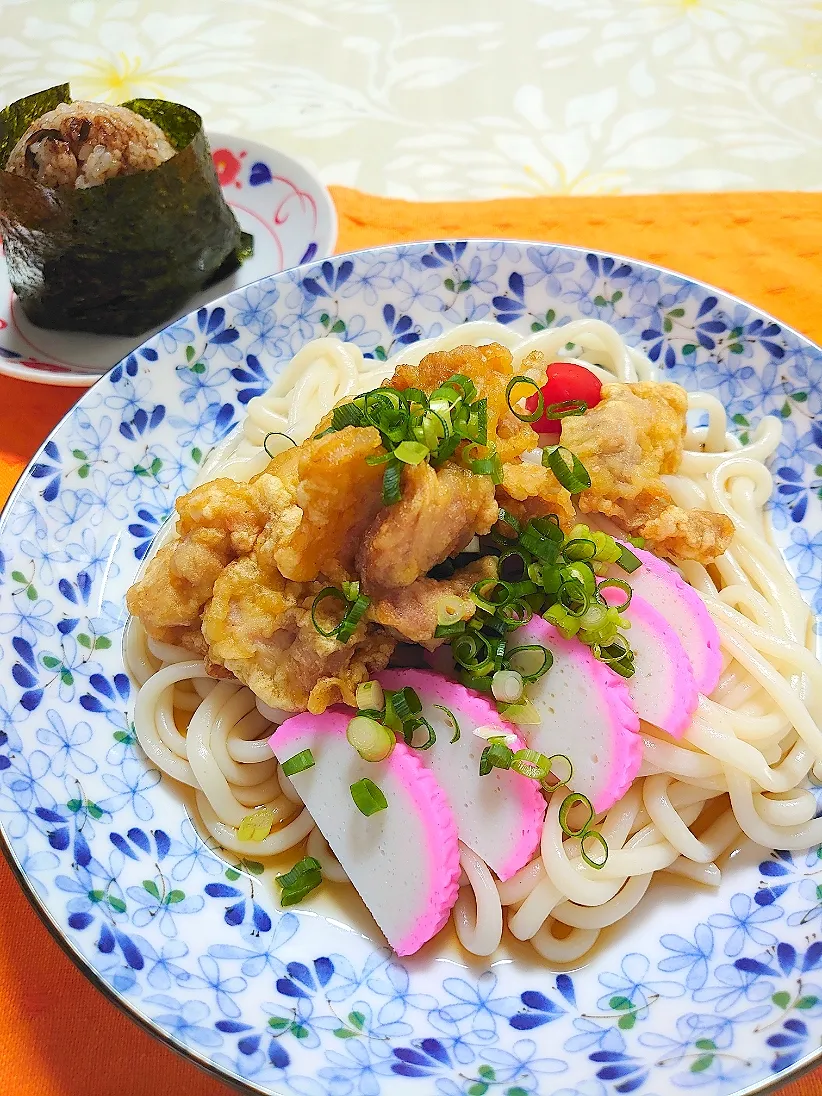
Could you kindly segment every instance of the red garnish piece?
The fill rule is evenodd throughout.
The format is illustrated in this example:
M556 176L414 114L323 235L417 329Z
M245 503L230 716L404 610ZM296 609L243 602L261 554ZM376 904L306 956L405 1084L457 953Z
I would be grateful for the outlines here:
M602 383L591 371L574 363L554 362L547 368L547 379L542 391L545 409L554 404L583 401L589 410L600 402ZM549 418L544 415L530 425L537 433L560 433L562 418ZM538 397L535 393L527 398L526 405L528 412L534 412L538 405Z

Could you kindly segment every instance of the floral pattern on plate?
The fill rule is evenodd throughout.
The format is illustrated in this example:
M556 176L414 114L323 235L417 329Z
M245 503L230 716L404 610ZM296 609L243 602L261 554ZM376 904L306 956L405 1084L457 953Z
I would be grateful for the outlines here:
M673 380L717 394L743 438L764 411L783 418L785 437L775 458L772 515L777 537L809 603L822 612L822 429L822 353L801 337L739 301L665 271L627 259L540 244L482 241L406 245L318 261L247 287L178 321L132 353L86 395L37 454L2 516L0 543L0 827L15 861L54 930L120 1001L183 1051L264 1093L324 1096L436 1093L440 1096L609 1096L634 1092L665 1096L694 1089L723 1096L774 1077L818 1049L822 1033L822 861L818 848L801 855L747 848L728 868L718 893L687 891L672 883L656 887L633 921L578 971L553 973L533 958L473 960L453 950L439 963L435 946L403 963L361 931L349 932L302 907L281 912L265 865L210 848L199 839L175 790L140 754L130 722L135 690L122 665L123 596L156 532L214 444L238 423L248 402L307 339L332 332L381 360L410 344L470 319L496 319L526 333L585 316L599 316L648 353Z

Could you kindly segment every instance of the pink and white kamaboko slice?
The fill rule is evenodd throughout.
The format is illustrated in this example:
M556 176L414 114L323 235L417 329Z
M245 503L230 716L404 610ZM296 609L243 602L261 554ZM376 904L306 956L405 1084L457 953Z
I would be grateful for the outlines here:
M509 746L515 751L526 746L515 729L501 719L494 705L476 693L433 672L409 669L384 671L378 678L384 689L398 690L408 686L415 690L423 706L423 713L432 725L437 737L433 747L416 753L419 760L430 770L445 793L454 816L460 840L485 861L504 882L529 861L539 842L546 806L538 783L514 771L494 768L485 776L479 776L480 757L488 742L473 733L476 728L499 727L499 734L514 736ZM442 707L449 709L458 722L461 733L454 743L452 726Z
M401 956L414 953L443 927L457 898L460 870L457 831L446 797L432 775L411 749L399 742L388 758L380 762L365 762L345 738L351 713L330 709L322 715L300 714L285 721L268 741L280 763L309 748L315 764L290 778L324 837L393 949ZM389 805L371 816L362 815L352 797L349 787L364 778L374 781Z
M539 726L526 726L521 729L530 747L547 755L562 754L570 759L574 769L570 788L589 797L597 813L606 810L625 794L640 769L642 745L638 732L639 724L625 681L605 665L594 658L589 648L576 639L565 640L556 628L540 617L535 617L515 633L517 645L539 644L549 649L553 656L553 664L546 674L527 688L528 695L541 720Z

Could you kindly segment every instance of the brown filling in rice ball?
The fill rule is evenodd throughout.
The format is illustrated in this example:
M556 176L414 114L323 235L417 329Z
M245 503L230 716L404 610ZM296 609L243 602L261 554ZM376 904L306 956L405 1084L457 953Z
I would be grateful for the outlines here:
M125 107L82 101L59 105L32 123L14 147L6 165L6 170L49 187L72 186L78 188L97 186L119 175L128 175L150 170L174 156L175 152L162 130L154 123Z

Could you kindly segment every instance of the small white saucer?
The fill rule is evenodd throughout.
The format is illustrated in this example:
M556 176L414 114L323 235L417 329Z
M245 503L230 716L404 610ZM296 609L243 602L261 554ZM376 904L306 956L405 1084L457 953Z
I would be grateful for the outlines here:
M262 277L330 254L337 238L337 217L329 192L316 176L291 158L260 143L212 132L209 138L216 169L228 204L232 207L242 228L254 236L254 255L230 276L188 300L162 327L205 303ZM5 263L0 256L0 374L38 383L83 388L90 385L154 333L158 327L132 337L109 336L43 329L30 323L11 289Z

